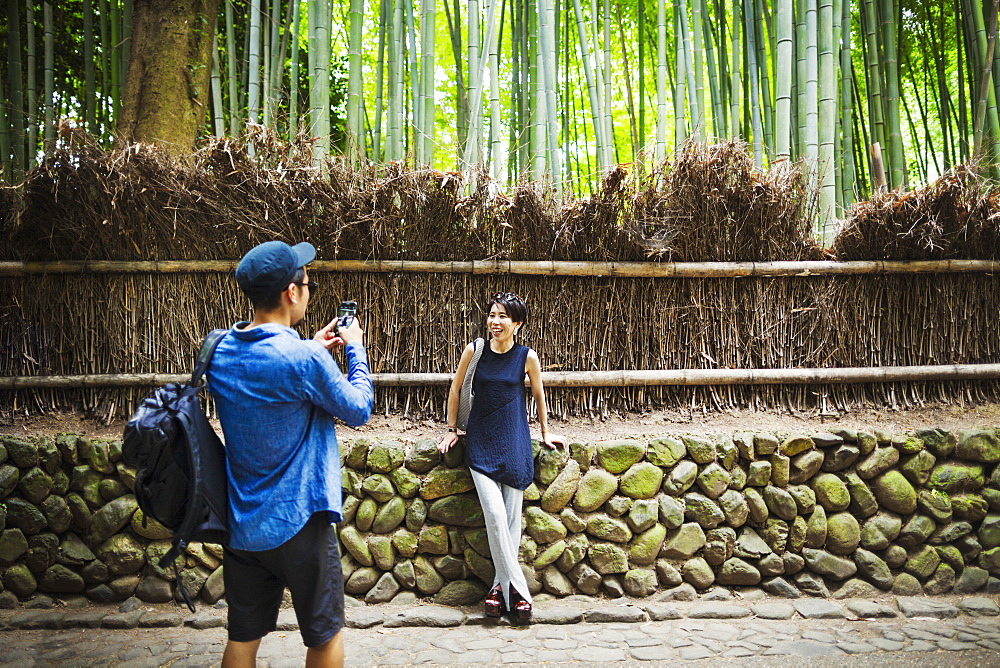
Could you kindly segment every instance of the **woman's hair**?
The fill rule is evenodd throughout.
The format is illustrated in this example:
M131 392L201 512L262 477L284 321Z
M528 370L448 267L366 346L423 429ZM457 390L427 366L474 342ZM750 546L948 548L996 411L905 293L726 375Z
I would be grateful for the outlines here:
M506 312L513 322L525 323L528 315L528 309L524 300L520 296L510 292L502 292L494 294L487 306L491 309L495 303L504 307Z

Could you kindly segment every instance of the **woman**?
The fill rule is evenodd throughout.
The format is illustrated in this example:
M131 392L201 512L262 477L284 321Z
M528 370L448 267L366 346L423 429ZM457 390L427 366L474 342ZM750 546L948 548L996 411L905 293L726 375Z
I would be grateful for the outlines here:
M474 396L466 430L466 456L483 510L492 558L496 573L494 584L485 601L486 616L499 617L509 610L517 623L527 622L531 615L531 599L524 574L517 561L521 537L521 513L523 490L530 485L534 472L530 430L528 424L524 379L527 373L538 411L542 442L550 448L565 444L564 437L548 433L547 414L539 360L535 351L515 342L515 337L527 318L527 308L523 299L512 293L497 293L491 300L487 325L492 337L483 348L473 379ZM461 388L475 351L475 343L470 343L463 352L448 398L448 433L437 446L441 452L447 452L458 440L457 420Z

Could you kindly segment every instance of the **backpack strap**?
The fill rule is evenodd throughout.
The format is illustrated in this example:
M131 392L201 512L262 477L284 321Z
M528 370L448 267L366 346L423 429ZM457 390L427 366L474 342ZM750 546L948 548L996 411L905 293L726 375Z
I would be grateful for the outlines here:
M192 385L197 385L207 370L216 349L219 343L229 330L227 329L214 329L207 334L195 359L195 363L190 383Z

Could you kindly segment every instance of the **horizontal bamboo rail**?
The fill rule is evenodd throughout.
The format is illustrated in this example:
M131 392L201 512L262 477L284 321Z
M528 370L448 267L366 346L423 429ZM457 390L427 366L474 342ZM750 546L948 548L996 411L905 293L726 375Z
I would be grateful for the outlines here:
M448 273L482 275L497 274L645 278L722 278L880 274L955 273L1000 272L1000 261L984 260L887 261L883 260L859 261L694 262L661 263L653 262L514 261L488 260L477 261L342 260L317 260L310 265L310 270L317 272L420 273ZM0 277L45 274L116 273L228 273L234 271L237 262L232 260L178 260L174 261L48 261L36 262L0 261Z
M548 387L622 387L639 386L752 385L860 383L906 381L983 380L1000 378L1000 364L958 364L953 365L877 367L750 369L703 369L542 372L542 381ZM189 374L150 374L109 374L0 377L0 391L21 389L153 386L174 382L184 382L190 378ZM376 373L371 375L374 385L398 387L446 385L452 381L452 375L447 373Z

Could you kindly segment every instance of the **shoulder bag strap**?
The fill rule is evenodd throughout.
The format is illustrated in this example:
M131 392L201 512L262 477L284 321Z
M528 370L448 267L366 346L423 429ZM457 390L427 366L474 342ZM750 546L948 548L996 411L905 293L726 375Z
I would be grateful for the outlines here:
M227 329L213 329L206 336L199 351L196 356L194 368L191 380L191 385L197 385L207 370L213 355L219 343L229 330Z
M474 395L473 386L473 381L478 363L483 351L485 343L482 338L477 338L473 343L474 349L474 353L468 368L460 391L459 412L457 418L457 427L463 430L467 428L468 420Z

